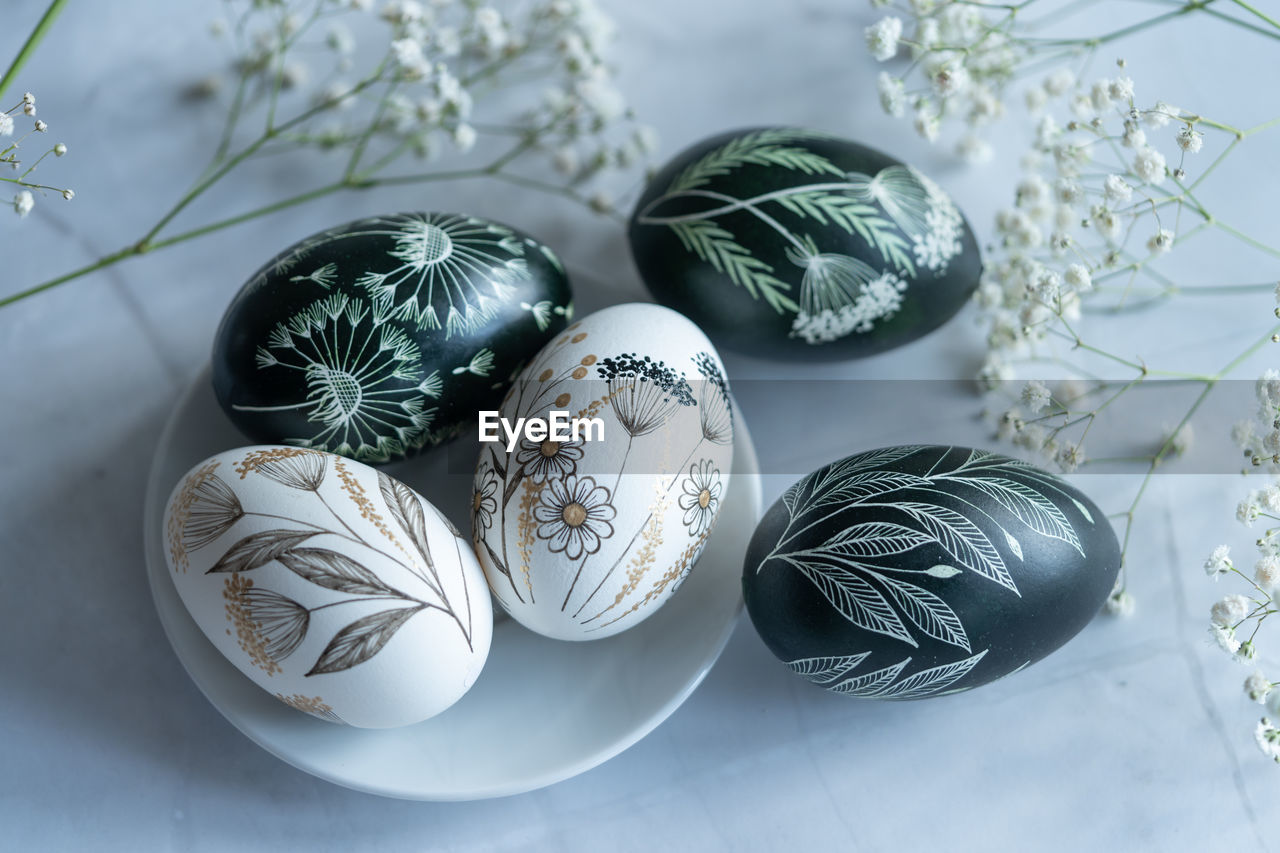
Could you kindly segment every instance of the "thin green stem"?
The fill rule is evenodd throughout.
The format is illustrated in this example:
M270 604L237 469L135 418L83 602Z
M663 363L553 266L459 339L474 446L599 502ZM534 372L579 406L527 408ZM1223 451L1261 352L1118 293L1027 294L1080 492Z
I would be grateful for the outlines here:
M66 4L67 0L53 0L46 9L44 13L0 79L0 98L12 83L45 37L62 11Z
M1234 4L1249 13L1262 20L1274 28L1280 31L1280 21L1262 12L1249 3L1244 0L1229 0Z

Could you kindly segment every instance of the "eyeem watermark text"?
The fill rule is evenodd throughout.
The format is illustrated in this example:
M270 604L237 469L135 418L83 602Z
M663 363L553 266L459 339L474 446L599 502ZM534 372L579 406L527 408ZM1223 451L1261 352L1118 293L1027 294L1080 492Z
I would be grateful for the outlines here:
M507 453L512 452L520 439L524 438L533 442L554 441L559 442L604 440L604 424L602 418L590 418L572 417L568 411L551 410L545 418L517 418L514 424L495 411L479 411L478 437L481 442L501 442L505 436Z

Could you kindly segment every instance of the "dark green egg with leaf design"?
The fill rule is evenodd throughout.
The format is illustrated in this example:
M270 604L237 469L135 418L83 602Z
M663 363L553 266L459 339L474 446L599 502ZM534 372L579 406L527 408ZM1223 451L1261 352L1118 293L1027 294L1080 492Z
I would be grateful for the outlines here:
M877 150L818 131L782 126L727 132L699 142L678 155L655 176L635 208L628 228L632 255L646 286L657 300L695 320L717 343L755 354L806 360L830 360L866 356L905 344L941 326L963 306L976 287L981 271L980 252L966 220L948 195L926 175Z
M1120 549L1109 521L1091 500L1065 481L1026 463L980 450L942 446L901 446L865 452L828 465L797 481L765 514L748 547L743 576L745 606L764 643L794 672L832 691L848 695L887 699L917 699L973 688L1033 664L1071 639L1092 619L1112 591L1120 565Z
M572 315L571 291L563 266L549 248L514 228L478 217L445 213L404 213L362 219L315 234L287 248L262 267L239 292L223 318L215 339L212 374L217 399L228 416L251 440L332 452L371 464L387 463L441 443L476 424L478 410L496 409L507 387L526 362L569 323Z

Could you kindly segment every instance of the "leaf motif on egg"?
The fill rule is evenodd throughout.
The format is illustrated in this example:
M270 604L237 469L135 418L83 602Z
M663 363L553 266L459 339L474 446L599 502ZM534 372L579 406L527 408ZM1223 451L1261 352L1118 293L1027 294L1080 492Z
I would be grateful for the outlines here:
M516 383L502 409L508 419L536 417L550 408L568 408L576 418L591 418L607 410L620 437L620 464L606 472L580 470L585 448L582 441L522 440L510 455L494 444L487 445L477 469L472 507L473 539L494 571L489 580L496 597L513 613L511 597L521 605L534 605L541 597L587 636L604 632L680 584L708 538L722 499L724 479L717 465L698 450L733 443L733 420L728 385L717 359L705 352L692 356L698 390L685 373L649 356L626 351L602 358L576 325L542 351L524 372L531 380ZM627 462L655 458L649 450L665 461L663 476L654 476L641 511L622 526L616 498L625 475L634 474ZM547 574L540 578L530 568L537 560L568 560L569 569L563 583ZM674 436L666 427L673 416L697 406L697 429ZM664 545L686 543L672 562L659 566L659 550ZM668 510L679 505L676 530L667 523ZM513 536L488 534L511 529ZM592 399L579 399L584 388Z
M873 175L841 169L825 156L796 143L830 137L819 132L785 128L770 128L745 133L703 155L676 175L664 191L636 213L635 225L669 228L687 250L781 314L795 314L790 335L813 345L871 331L877 321L896 315L909 280L920 266L940 275L962 250L963 218L949 198L934 182L910 166L890 165ZM786 241L785 257L800 270L799 281L759 258L724 225L724 216L747 213ZM812 176L815 180L742 198L708 188L716 179L748 166L773 167ZM842 252L822 252L812 234L798 230L807 223L823 227L832 225L861 240L882 259L880 269ZM791 214L791 227L779 220L778 213ZM667 212L676 201L682 212Z
M1027 464L978 450L958 453L951 447L904 446L854 456L810 474L788 489L779 502L786 512L772 548L754 567L755 574L791 570L802 576L849 624L918 649L927 639L961 649L967 656L945 664L909 672L913 656L869 672L860 672L871 652L790 659L790 669L836 692L877 698L908 699L945 692L977 666L991 648L973 650L968 630L947 599L947 581L964 573L1021 598L1007 559L1023 560L1023 543L1028 536L1063 542L1083 559L1085 551L1078 531L1059 506L1074 503L1090 526L1094 518L1051 476ZM929 550L944 554L949 563L930 566L902 558ZM811 531L829 527L818 544L797 544ZM931 591L920 584L922 575L944 582ZM911 463L908 470L884 470L895 463ZM854 522L842 527L840 518L852 511ZM1012 557L1004 555L992 537L996 535Z
M409 547L385 524L377 507L346 469L341 459L311 450L284 447L251 451L233 465L240 479L259 475L291 489L310 493L335 524L329 525L245 507L216 472L217 462L193 472L177 493L170 540L183 550L173 560L176 569L186 565L186 554L206 547L226 533L231 533L242 518L268 519L285 525L238 537L205 573L227 575L223 594L227 619L235 630L240 647L255 665L270 675L302 644L315 611L357 602L394 601L400 605L352 621L336 633L305 676L341 672L374 657L410 618L423 611L435 611L454 621L470 649L472 645L472 609L465 575L460 578L465 601L456 606L449 598L430 550L422 505L412 490L381 472L376 473L386 512L407 538ZM420 598L388 583L348 554L310 545L314 538L326 535L338 537L389 559L421 582L432 594ZM349 596L311 607L256 584L249 573L275 562L314 586ZM329 460L346 494L363 518L372 522L399 554L353 530L320 492L330 469ZM322 717L334 717L319 698L294 696L280 700ZM224 514L216 530L208 530L211 511L221 507Z

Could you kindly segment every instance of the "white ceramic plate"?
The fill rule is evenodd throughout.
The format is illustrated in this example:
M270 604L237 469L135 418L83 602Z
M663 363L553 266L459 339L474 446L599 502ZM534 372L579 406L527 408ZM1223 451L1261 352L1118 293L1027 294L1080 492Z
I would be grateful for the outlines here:
M666 606L639 626L608 639L584 643L557 642L533 634L507 617L496 624L489 661L473 689L448 711L421 724L392 730L359 730L327 723L286 707L248 680L210 644L186 611L169 576L163 552L162 515L170 489L190 467L212 454L247 443L220 411L206 370L182 396L161 436L147 487L144 526L147 572L160 619L175 652L201 691L231 723L263 748L300 769L343 786L385 796L424 800L467 800L523 793L572 777L615 756L654 729L690 695L720 655L742 609L740 578L745 549L762 510L757 458L747 430L738 416L732 482L716 528L694 571ZM445 450L388 469L461 523L468 520L450 508L466 507L472 478L456 451Z

